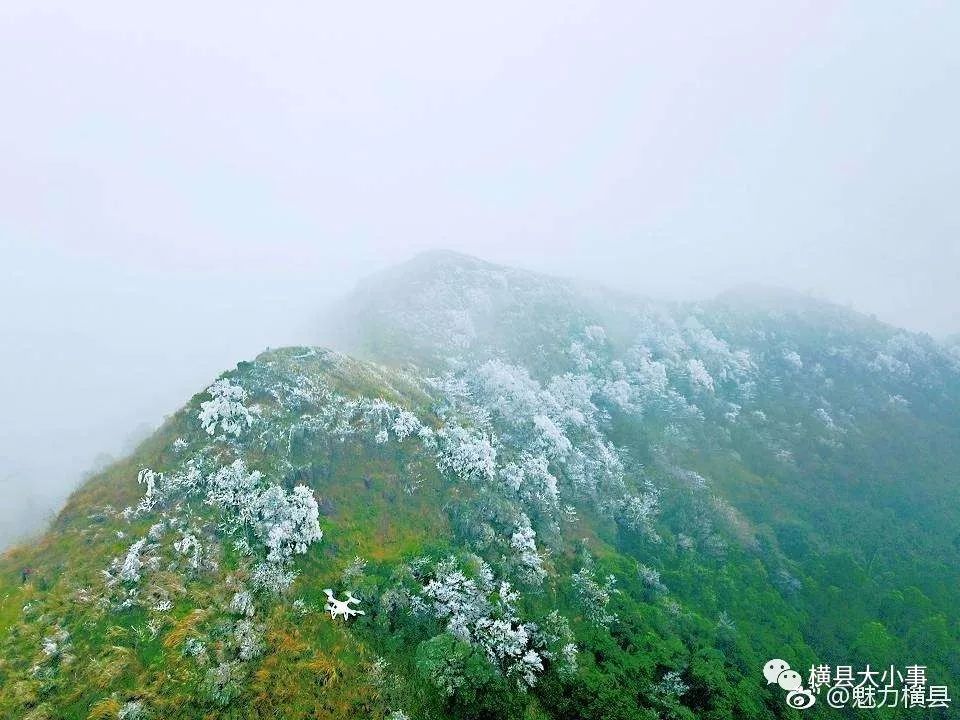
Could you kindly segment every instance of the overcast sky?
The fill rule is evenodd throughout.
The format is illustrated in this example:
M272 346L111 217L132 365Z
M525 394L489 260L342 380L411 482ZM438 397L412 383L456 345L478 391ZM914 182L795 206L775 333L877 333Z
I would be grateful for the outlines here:
M100 451L117 453L225 368L267 346L312 340L309 327L323 301L349 288L357 278L427 248L448 247L499 261L675 298L703 297L745 281L787 286L836 300L900 325L937 334L960 331L960 96L960 4L953 2L611 2L437 3L47 2L7 0L0 5L0 371L0 542L59 499Z

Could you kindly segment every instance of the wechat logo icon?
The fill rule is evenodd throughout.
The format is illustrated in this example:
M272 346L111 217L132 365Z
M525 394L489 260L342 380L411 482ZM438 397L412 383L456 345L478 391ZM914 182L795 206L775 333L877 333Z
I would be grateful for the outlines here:
M763 673L768 685L775 683L788 692L785 699L787 705L793 708L802 710L813 706L817 700L812 690L804 689L800 674L792 669L786 661L779 659L774 659L767 662L763 668Z

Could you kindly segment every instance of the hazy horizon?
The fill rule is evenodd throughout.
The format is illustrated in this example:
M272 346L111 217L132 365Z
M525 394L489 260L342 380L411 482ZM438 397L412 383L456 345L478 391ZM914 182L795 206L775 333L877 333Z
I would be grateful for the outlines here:
M137 7L119 3L15 2L0 7L0 82L6 102L0 137L0 295L5 355L0 389L6 401L0 448L0 543L56 506L101 453L118 454L221 371L267 347L307 341L321 307L367 275L431 248L447 248L495 262L585 280L658 298L699 300L748 282L803 292L939 338L960 332L960 206L953 197L960 182L960 104L954 91L960 58L955 36L960 7L935 1L886 8L864 3L699 5L536 3L465 8L437 2L375 7L246 7L223 3Z
M201 347L171 347L165 354L153 355L149 336L162 343L164 333L172 337L185 329L176 325L176 306L168 301L140 306L162 330L154 335L151 324L138 329L117 325L111 337L96 337L72 327L65 317L59 326L47 327L45 332L62 334L69 343L69 365L62 365L65 355L43 352L30 344L29 328L21 328L22 348L35 351L22 359L23 371L46 380L40 387L5 373L6 397L22 401L18 414L32 421L17 428L22 432L7 434L1 452L0 493L16 493L0 513L0 547L41 529L46 519L53 516L69 492L88 476L129 453L159 425L218 374L270 347L298 344L326 344L319 321L325 309L367 277L394 265L388 264L354 278L342 278L336 292L316 292L314 299L293 293L281 299L292 315L286 323L280 322L276 303L257 293L248 296L242 312L251 322L242 331L237 326ZM763 287L797 292L829 303L837 300L782 286L754 283L733 284L717 292L697 297L653 296L640 290L570 273L555 276L581 280L655 299L695 301L741 287ZM50 416L49 409L35 405L41 399L86 420L76 427L70 415ZM231 303L215 304L206 310L220 316L218 323L235 314ZM56 454L43 453L50 431L58 436ZM94 397L115 389L117 395L94 406ZM425 253L450 250L438 247L421 250L400 261L405 262ZM96 352L108 347L114 354L98 359ZM137 285L129 277L117 287ZM74 300L66 315L79 312ZM185 306L194 302L190 293L185 292ZM90 314L110 312L101 305ZM541 272L534 267L515 265L531 272ZM302 303L302 318L293 312ZM173 355L182 362L167 364ZM83 385L72 384L82 377Z

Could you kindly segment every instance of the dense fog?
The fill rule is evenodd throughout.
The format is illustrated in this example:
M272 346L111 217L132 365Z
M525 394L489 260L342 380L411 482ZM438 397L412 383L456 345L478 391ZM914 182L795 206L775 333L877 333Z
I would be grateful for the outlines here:
M869 3L666 6L642 3L487 3L470 9L442 2L368 6L193 4L37 3L13 1L0 8L0 81L5 107L0 126L0 333L4 350L0 367L0 545L39 527L83 476L126 452L221 371L269 346L324 341L316 323L323 307L363 277L429 248L446 247L500 262L667 298L703 298L744 283L786 287L852 307L894 324L943 338L960 330L960 207L953 196L960 182L959 107L954 88L960 61L957 6L930 1L883 8Z

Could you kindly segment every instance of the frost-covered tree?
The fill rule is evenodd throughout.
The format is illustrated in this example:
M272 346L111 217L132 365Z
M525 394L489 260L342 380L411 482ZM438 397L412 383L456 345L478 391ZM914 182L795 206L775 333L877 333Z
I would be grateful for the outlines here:
M450 472L465 480L492 481L496 472L496 450L493 446L489 437L475 430L468 429L458 424L454 423L443 427L436 433L438 445L437 468L443 472Z
M556 421L544 414L538 414L533 417L533 424L536 430L536 440L535 445L540 447L551 459L562 462L572 448L572 443Z
M491 608L486 596L492 591L492 577L482 575L476 579L467 577L462 570L457 569L455 559L449 559L437 565L435 575L423 588L424 595L432 601L434 615L439 619L448 621L447 631L466 642L472 641L472 629L478 620L489 614Z
M816 410L816 416L829 430L834 431L839 430L834 420L830 414L825 408L821 407Z
M668 378L666 364L652 358L648 348L642 347L636 349L630 353L631 362L629 370L630 387L637 395L642 406L657 404L670 396L670 382Z
M238 533L250 527L265 544L268 562L283 563L298 554L303 554L312 543L322 539L322 531L319 526L319 508L310 488L298 484L290 494L278 485L265 485L263 475L257 471L248 471L243 459L237 459L231 465L221 468L207 479L205 502L221 510L228 531Z
M660 682L653 686L652 690L657 695L676 698L686 693L691 688L682 679L681 673L675 670L671 670L664 674Z
M516 553L522 579L527 583L533 585L540 585L546 577L546 572L543 567L541 558L536 547L536 533L532 527L528 516L522 513L518 521L510 542L511 547Z
M177 553L190 559L189 565L192 570L197 571L201 568L203 551L201 543L193 533L183 533L181 539L174 543L174 549Z
M690 381L694 387L701 388L709 392L714 392L715 388L714 378L711 376L703 362L698 358L692 358L687 361L687 369Z
M211 436L216 434L218 430L226 435L239 436L253 425L254 417L244 404L247 398L247 393L241 386L232 384L228 379L217 379L206 391L212 398L201 403L198 417L203 429Z
M579 651L575 641L575 637L570 627L569 621L554 609L541 623L539 629L539 634L544 646L541 653L552 662L561 676L571 676L577 672Z
M159 495L158 484L163 481L163 475L154 472L147 468L142 468L138 474L137 483L145 486L145 493L136 509L137 513L147 512L153 509Z
M144 720L148 717L146 709L142 701L136 700L132 700L127 702L117 711L117 720Z
M572 576L572 585L579 601L588 619L595 625L599 627L607 627L616 620L616 616L607 609L612 596L620 591L615 588L616 582L616 577L610 574L598 581L595 576L592 562L585 564L583 568Z
M603 394L604 382L611 382L611 365L627 384L628 369L604 357L606 343L587 338L584 345L594 356L588 369L554 376L544 386L523 367L489 359L475 366L466 363L430 383L439 395L437 411L447 423L436 435L438 467L468 481L499 479L499 489L512 500L519 502L515 509L547 520L552 528L558 528L561 517L561 495L565 489L592 500L604 515L613 516L619 505L612 499L626 494L623 467L618 450L606 440L602 426L606 416L593 401ZM470 418L469 430L459 420Z
M639 576L645 587L656 592L667 592L666 586L662 583L659 571L639 562L637 568Z
M404 410L399 411L393 424L392 429L398 441L402 441L412 435L416 435L423 427L416 415L411 412Z
M549 463L546 456L524 452L501 468L499 474L503 484L526 503L550 516L557 512L560 498L558 479L549 469Z
M71 648L70 633L61 627L57 626L53 632L42 639L41 646L41 651L44 657L52 661L59 661L65 657L69 652Z
M221 662L220 664L208 670L202 684L202 690L207 697L220 707L226 707L241 691L240 683L243 676L243 672L238 664L234 663Z
M263 476L258 470L249 471L243 458L238 458L230 465L222 467L208 477L205 483L205 502L209 505L218 508L226 514L226 519L234 530L253 523L258 513L257 502L261 493Z
M437 564L433 577L423 588L424 597L431 603L435 618L446 621L446 632L461 641L481 648L489 660L505 676L515 680L519 687L532 687L543 668L543 658L538 650L540 643L532 630L517 617L514 604L519 597L507 583L495 584L491 569L477 557L477 575L469 578L459 567L454 557Z
M194 658L199 664L204 665L208 662L209 657L206 645L203 641L198 638L188 638L184 645L182 655Z
M262 628L254 623L249 618L244 618L237 621L234 626L234 642L237 649L237 655L240 660L245 661L251 660L259 656L263 653L264 647L262 636Z
M474 629L475 641L484 648L490 661L502 668L505 676L516 680L518 685L530 687L536 684L537 677L544 669L542 657L531 646L532 637L526 626L506 619L480 618Z
M256 500L255 527L265 542L268 562L283 563L298 554L304 554L312 543L322 539L322 531L319 526L319 507L310 489L303 485L296 486L292 493L288 493L278 486L274 485L263 491Z
M143 563L141 559L141 553L147 542L145 537L132 545L128 550L120 569L119 577L121 581L134 583L139 582L141 576L140 574L143 567Z
M788 350L783 352L783 359L788 366L794 370L801 370L803 367L803 361L800 355L794 350Z
M541 404L541 391L539 383L531 378L527 370L520 366L507 364L499 360L489 360L481 364L465 378L467 394L476 398L502 421L508 424L521 424L537 412Z
M251 595L248 591L243 590L235 593L230 604L230 612L241 617L253 617L255 613L255 607L253 599Z
M287 591L297 577L297 572L285 566L269 562L263 562L256 565L251 572L250 583L252 587L268 595L280 595Z
M659 513L660 490L648 482L645 491L637 495L628 494L624 496L619 512L619 520L632 531L644 533L651 541L659 543L660 539L653 525Z

